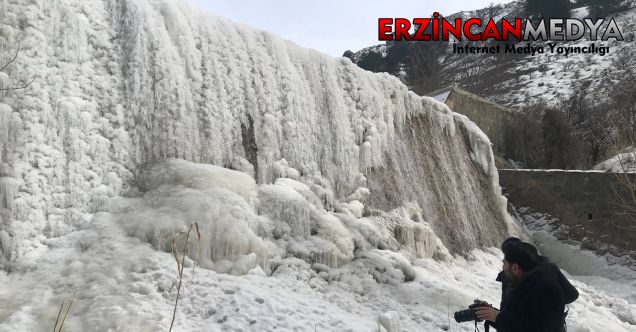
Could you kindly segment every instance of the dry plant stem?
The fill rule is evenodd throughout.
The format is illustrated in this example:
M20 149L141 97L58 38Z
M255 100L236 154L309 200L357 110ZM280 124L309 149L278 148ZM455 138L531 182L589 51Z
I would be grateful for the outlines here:
M18 41L18 48L17 46L16 51L13 58L10 60L0 68L0 72L1 72L9 65L16 60L17 57L20 49L20 45L21 41Z
M16 49L16 51L12 59L11 59L0 68L0 72L1 72L17 59L20 49L21 42L19 41L18 40L18 45ZM1 88L0 87L0 91L6 91L24 89L28 87L30 85L35 81L35 78L34 78L24 86L17 87Z
M198 244L197 249L200 244L200 234L199 230L198 223L194 222L196 223L191 224L187 232L180 232L172 239L171 243L171 247L173 255L177 263L178 273L178 280L177 291L173 313L173 315L169 331L173 328L176 315L182 282L185 258L186 258L188 250L188 245L190 233L193 227L194 227L197 233L197 238ZM180 262L177 251L176 237L185 234L185 239L184 252ZM193 270L194 272L194 265Z
M18 90L27 88L29 86L35 81L35 78L33 78L30 82L23 86L17 87L4 88L0 88L0 92L1 91Z
M201 240L200 242L201 237L199 229L198 224L199 223L195 222L193 224L197 233L197 247L195 263L199 260L201 251ZM192 279L194 279L195 265L196 264L193 264L192 275Z
M60 307L55 323L54 327L53 332L56 332L57 330L57 328L61 315L64 305L65 300L63 300L60 306Z
M636 231L636 183L630 178L629 173L626 168L627 161L623 159L620 153L620 149L626 146L636 146L632 140L628 139L617 139L615 143L616 149L619 153L617 156L621 170L616 175L618 181L627 193L626 195L622 194L614 187L614 195L616 199L615 203L620 212L620 214L630 216L633 221L625 225L619 225L614 222L612 223L615 228L630 232Z
M76 289L75 289L69 301L65 311L64 315L60 321L60 319L62 311L63 311L65 300L63 300L58 313L54 327L53 332L61 332L63 328L64 323L67 317L74 300L74 297L76 293ZM59 326L58 328L58 324L59 322Z
M70 299L67 309L62 320L60 324L59 332L61 332L65 321L67 317L71 307L73 303L76 290L74 290L73 294Z

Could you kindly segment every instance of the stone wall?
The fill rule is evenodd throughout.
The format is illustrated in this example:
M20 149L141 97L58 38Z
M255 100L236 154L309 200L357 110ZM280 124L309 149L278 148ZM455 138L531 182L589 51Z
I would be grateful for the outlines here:
M624 251L636 251L636 232L624 230L625 226L636 223L632 216L626 215L619 203L618 194L626 198L628 194L627 187L622 184L618 176L628 176L636 183L636 174L625 174L594 172L550 170L499 170L500 183L512 204L518 207L529 207L535 210L549 214L559 219L560 223L569 227L569 238L581 242L582 247L588 246L588 249L595 249L600 245L610 245Z
M493 151L495 155L505 159L505 152L506 130L510 125L514 117L514 112L507 109L488 100L458 88L452 88L446 100L446 104L455 112L465 115L472 121L476 123L479 127L489 138L493 146Z

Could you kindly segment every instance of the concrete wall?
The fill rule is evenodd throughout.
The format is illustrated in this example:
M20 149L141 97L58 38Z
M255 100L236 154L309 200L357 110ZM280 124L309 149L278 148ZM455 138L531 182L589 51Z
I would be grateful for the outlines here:
M510 202L517 207L530 207L538 211L549 214L560 219L561 223L569 227L570 231L569 237L580 242L586 237L593 242L610 244L622 250L636 251L636 232L620 229L626 225L636 223L632 216L626 215L618 203L617 195L628 196L627 188L621 184L617 173L610 173L571 171L525 170L499 170L500 183L509 197ZM636 182L636 174L629 174L632 181Z
M514 112L509 110L490 101L458 88L452 88L446 100L446 104L454 111L467 116L471 121L475 122L488 137L493 145L493 151L495 155L505 159L505 151L506 129L508 127L515 115Z

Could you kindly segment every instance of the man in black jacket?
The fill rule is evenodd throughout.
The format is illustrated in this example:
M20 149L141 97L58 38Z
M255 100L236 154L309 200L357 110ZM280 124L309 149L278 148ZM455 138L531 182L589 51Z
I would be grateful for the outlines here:
M479 307L475 312L477 318L493 322L499 332L560 332L562 325L562 318L564 306L563 294L560 286L548 268L541 268L539 260L529 247L517 243L506 247L504 253L503 267L504 273L509 282L507 291L501 311L487 306Z
M502 289L501 293L500 310L504 308L505 304L506 293L508 290L508 284L509 282L503 270L497 275L496 281L501 282L501 289ZM509 246L518 244L522 242L519 238L514 237L510 237L503 242L501 246L502 252L505 252Z
M501 246L502 252L505 252L507 247L511 245L515 245L519 244L526 247L536 256L537 256L540 262L540 267L547 270L558 283L563 293L565 304L569 304L578 299L579 294L577 290L563 274L556 264L550 262L547 257L538 255L536 247L531 244L522 241L514 236L504 241ZM503 270L497 276L496 280L502 283L502 291L500 309L505 308L505 296L508 289L508 281Z

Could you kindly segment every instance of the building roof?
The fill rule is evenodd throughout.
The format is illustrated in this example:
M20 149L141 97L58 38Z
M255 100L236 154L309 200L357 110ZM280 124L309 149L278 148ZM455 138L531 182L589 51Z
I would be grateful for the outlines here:
M426 94L426 96L431 97L443 103L445 103L450 93L455 87L453 86L449 86Z

